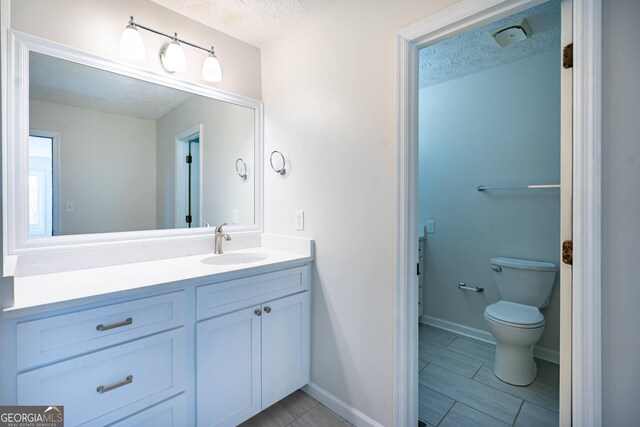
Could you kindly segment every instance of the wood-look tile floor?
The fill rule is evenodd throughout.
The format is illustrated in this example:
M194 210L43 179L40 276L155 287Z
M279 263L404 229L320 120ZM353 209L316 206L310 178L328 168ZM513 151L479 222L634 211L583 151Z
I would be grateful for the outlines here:
M353 425L302 391L298 390L282 400L256 415L242 424L241 427L347 427Z
M524 387L515 386L502 382L493 373L495 350L494 346L429 326L420 325L419 338L419 416L428 426L451 427L482 426L492 427L497 426L538 427L558 426L558 399L559 365L537 359L538 373L536 379L531 385Z

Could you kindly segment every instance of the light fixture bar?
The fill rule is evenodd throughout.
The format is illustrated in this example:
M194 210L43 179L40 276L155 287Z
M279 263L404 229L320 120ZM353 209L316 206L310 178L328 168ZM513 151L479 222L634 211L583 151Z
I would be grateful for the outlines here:
M199 49L208 53L212 53L214 49L213 48L207 49L179 38L177 37L177 33L173 36L170 35L151 28L137 23L134 20L133 16L130 16L129 24L134 26L164 37L183 43L197 49Z

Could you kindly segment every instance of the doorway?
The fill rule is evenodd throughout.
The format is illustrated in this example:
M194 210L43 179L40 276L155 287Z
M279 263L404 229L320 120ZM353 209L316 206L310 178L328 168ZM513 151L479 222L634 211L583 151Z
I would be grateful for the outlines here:
M569 383L564 385L565 394L570 397L560 402L561 425L599 425L601 417L600 400L600 307L598 301L600 293L600 190L599 83L600 39L599 2L595 0L573 3L572 33L581 42L575 46L573 62L574 93L572 98L573 122L569 121L574 137L581 142L574 149L573 157L576 161L570 174L574 191L570 201L573 208L572 225L574 254L572 285L568 293L571 298L569 309L569 326L564 312L562 329L571 333L571 338L561 338L562 344L570 346L571 362L563 371L569 371ZM397 170L398 195L397 214L397 262L396 311L398 320L395 337L395 421L397 425L417 425L417 384L414 376L418 369L418 318L416 277L418 212L418 96L418 52L420 48L543 3L538 1L496 0L490 4L465 1L404 29L397 36L398 119ZM581 104L578 100L590 100ZM561 377L568 378L561 371Z
M202 137L201 132L201 125L197 125L180 133L176 138L176 178L175 201L175 228L193 228L202 226L201 195L201 141Z
M424 312L419 321L419 418L430 425L462 425L466 419L481 425L525 424L533 419L539 427L559 425L560 288L566 285L559 280L560 253L561 51L561 19L560 0L546 2L419 49L419 236L419 252L423 260L419 303ZM515 284L510 281L513 276L523 279ZM526 353L533 345L535 358ZM522 352L504 350L518 347Z

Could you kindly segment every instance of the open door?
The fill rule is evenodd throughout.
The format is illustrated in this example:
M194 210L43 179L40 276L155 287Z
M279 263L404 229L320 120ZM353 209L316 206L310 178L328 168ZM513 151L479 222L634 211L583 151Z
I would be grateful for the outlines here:
M188 228L199 227L202 225L201 210L201 151L202 125L197 125L180 133L175 139L176 145L175 168L176 179L175 194L175 211L174 228Z
M573 0L562 0L561 7L561 46L562 50L561 73L561 210L560 243L562 247L562 262L560 268L560 363L559 426L571 426L572 422L572 285L572 269L571 265L573 230L573 184L572 180L573 166L573 137L572 133L573 115L573 83L572 50L573 33L572 16Z

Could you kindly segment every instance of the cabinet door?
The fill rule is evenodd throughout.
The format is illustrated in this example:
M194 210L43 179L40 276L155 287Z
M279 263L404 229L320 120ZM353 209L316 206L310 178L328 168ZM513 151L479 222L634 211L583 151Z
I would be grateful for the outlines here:
M298 294L263 304L262 329L262 405L263 409L271 405L309 382L310 345L309 330L309 291Z
M257 306L198 323L197 327L196 356L196 397L197 425L202 427L219 426L234 426L257 413L261 410L260 368L260 316L256 312Z

